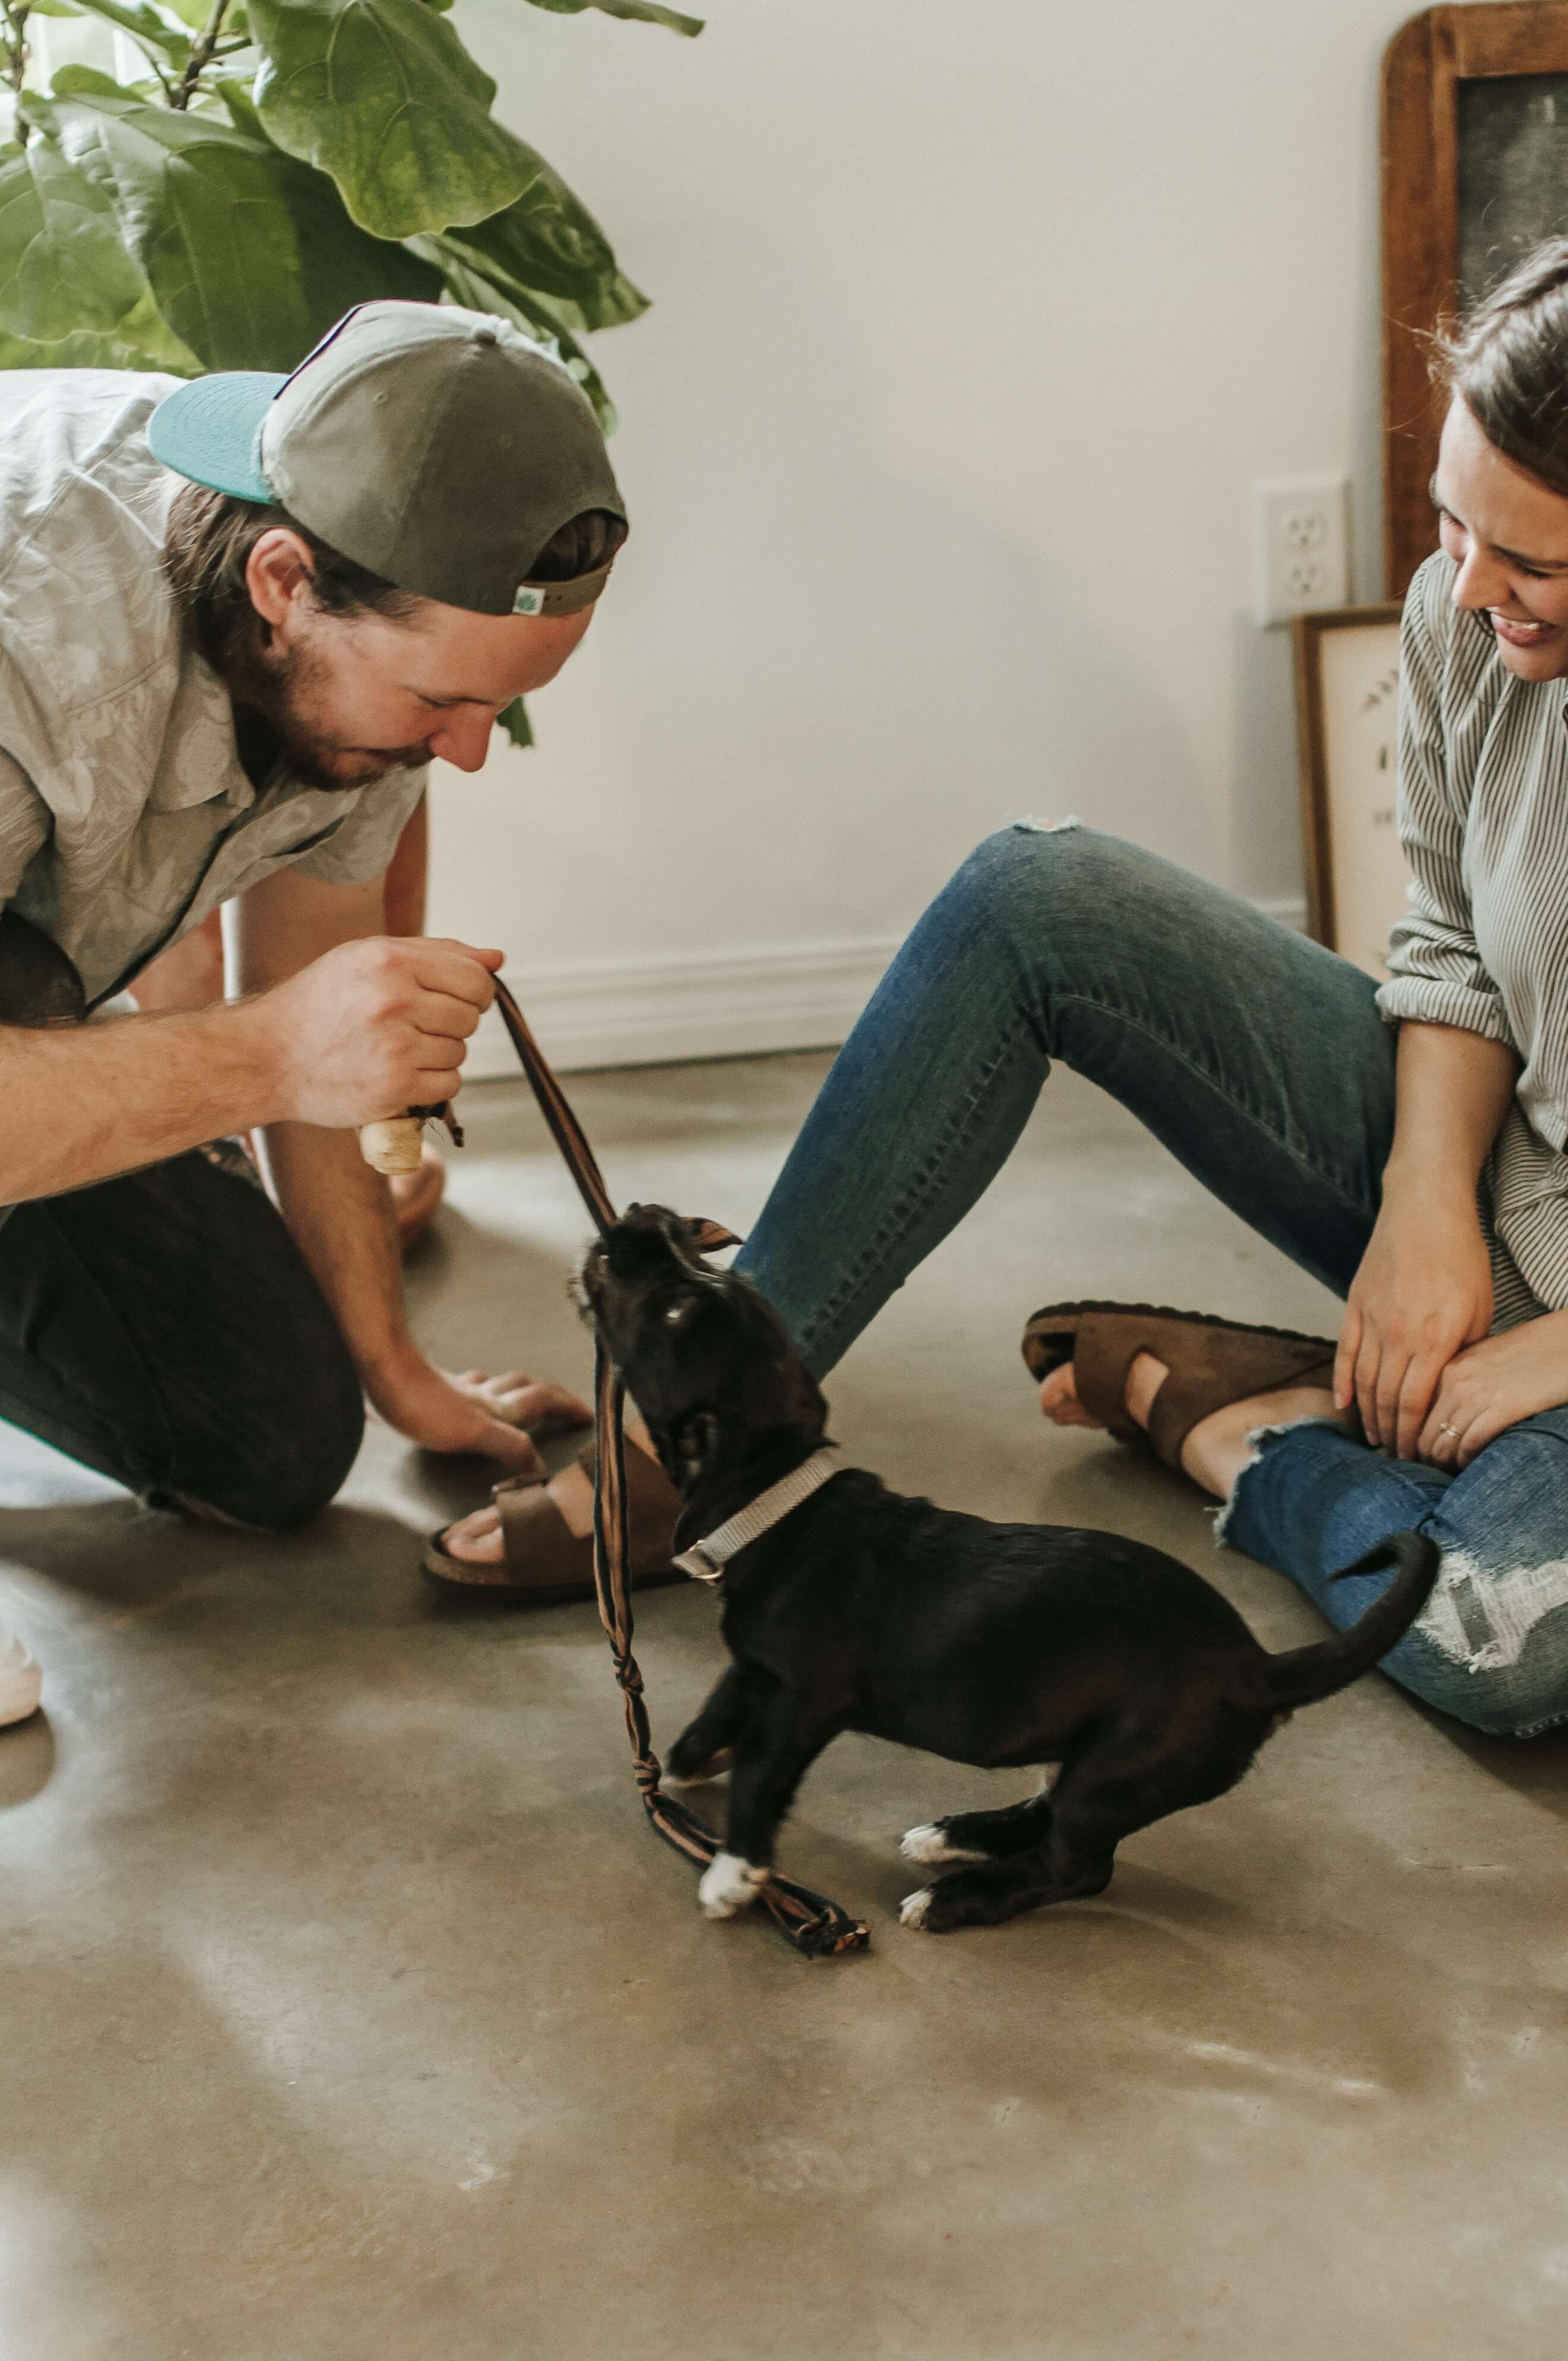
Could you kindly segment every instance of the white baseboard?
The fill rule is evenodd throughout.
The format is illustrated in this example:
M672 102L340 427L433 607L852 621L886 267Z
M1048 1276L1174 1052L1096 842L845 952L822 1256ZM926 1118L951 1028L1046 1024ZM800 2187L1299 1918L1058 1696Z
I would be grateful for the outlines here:
M758 947L732 946L700 954L663 954L613 961L540 963L508 969L508 979L548 1058L563 1072L836 1047L844 1040L899 945L896 934ZM487 1016L466 1064L472 1081L517 1073L516 1060L498 1019ZM1305 906L1299 898L1261 901L1255 906L1299 931L1305 926Z
M550 1060L564 1071L836 1047L844 1040L902 939L881 935L760 947L731 946L699 954L672 954L600 961L543 963L508 968L508 980ZM484 1020L466 1069L473 1079L517 1072L515 1057L496 1017Z
M1257 899L1253 906L1262 913L1298 932L1305 932L1307 924L1307 908L1304 897L1293 896L1276 899Z

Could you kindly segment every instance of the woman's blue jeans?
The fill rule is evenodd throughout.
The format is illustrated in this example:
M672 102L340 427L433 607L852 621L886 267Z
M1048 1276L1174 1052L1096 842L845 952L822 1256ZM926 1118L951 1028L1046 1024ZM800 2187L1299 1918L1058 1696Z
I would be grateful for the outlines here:
M782 1312L813 1370L826 1374L904 1279L972 1206L1012 1149L1056 1058L1111 1093L1251 1227L1343 1297L1373 1230L1395 1115L1394 1040L1365 973L1226 893L1135 847L1073 824L1056 830L1022 823L984 841L918 921L834 1065L740 1261ZM1501 1434L1458 1477L1379 1454L1321 1422L1263 1436L1224 1518L1224 1540L1295 1578L1335 1624L1354 1621L1387 1576L1327 1581L1398 1529L1425 1530L1444 1552L1441 1584L1419 1622L1385 1662L1385 1670L1425 1700L1486 1731L1527 1735L1568 1719L1568 1408L1536 1415Z

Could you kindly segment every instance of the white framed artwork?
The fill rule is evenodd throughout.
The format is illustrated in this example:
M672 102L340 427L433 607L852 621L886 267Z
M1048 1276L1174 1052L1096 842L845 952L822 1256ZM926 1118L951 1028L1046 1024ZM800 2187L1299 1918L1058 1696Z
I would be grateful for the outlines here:
M1299 767L1309 934L1380 981L1387 978L1387 954L1391 928L1405 911L1409 871L1398 842L1397 821L1397 742L1400 608L1391 604L1304 614L1294 619Z

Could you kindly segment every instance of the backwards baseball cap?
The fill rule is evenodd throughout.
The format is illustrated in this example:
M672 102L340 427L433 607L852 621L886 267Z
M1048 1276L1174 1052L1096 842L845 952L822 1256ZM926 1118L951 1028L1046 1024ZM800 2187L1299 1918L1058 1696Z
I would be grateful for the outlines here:
M159 463L197 483L247 500L278 505L345 556L409 592L483 614L562 615L591 605L604 587L610 563L566 582L531 583L531 568L559 529L585 511L606 511L624 522L625 511L593 407L563 365L501 319L455 306L383 300L351 310L291 375L221 371L187 383L159 403L148 425L148 445Z

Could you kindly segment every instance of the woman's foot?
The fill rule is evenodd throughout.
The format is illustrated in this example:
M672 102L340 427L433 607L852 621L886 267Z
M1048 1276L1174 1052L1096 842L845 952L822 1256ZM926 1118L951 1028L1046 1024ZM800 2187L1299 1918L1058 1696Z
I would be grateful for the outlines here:
M1299 1385L1245 1399L1218 1410L1191 1428L1181 1445L1182 1470L1205 1490L1219 1499L1226 1499L1251 1455L1247 1437L1258 1428L1317 1418L1339 1418L1331 1389ZM1042 1413L1058 1426L1101 1428L1102 1422L1090 1415L1078 1400L1070 1362L1053 1370L1039 1387ZM1145 1351L1132 1362L1124 1401L1128 1414L1139 1427L1146 1430L1154 1400L1168 1372L1164 1364Z
M20 1639L0 1631L0 1728L29 1718L38 1709L41 1696L41 1672L37 1661Z

